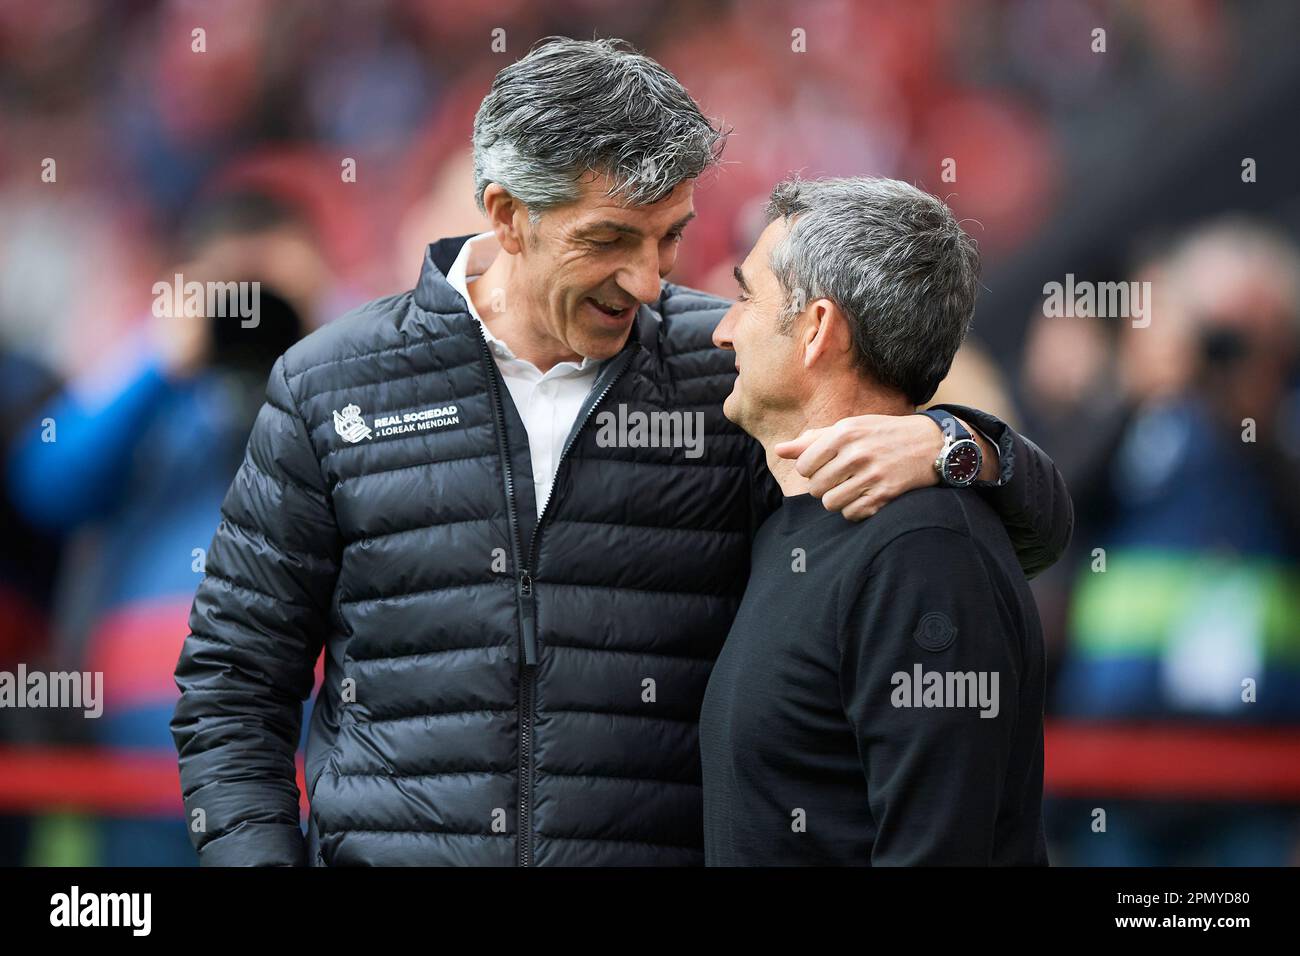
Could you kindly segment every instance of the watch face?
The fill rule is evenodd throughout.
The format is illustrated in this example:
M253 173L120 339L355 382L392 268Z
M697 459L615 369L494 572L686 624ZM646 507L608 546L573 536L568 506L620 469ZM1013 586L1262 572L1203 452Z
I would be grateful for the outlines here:
M971 440L961 440L952 445L945 459L943 469L945 479L950 483L956 485L965 485L974 480L980 473L981 461L978 444Z

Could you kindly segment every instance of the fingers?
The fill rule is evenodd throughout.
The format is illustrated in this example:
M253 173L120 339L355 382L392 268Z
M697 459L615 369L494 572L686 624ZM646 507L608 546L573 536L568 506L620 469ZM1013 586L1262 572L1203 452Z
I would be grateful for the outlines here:
M798 459L803 453L826 429L822 428L805 429L796 438L774 444L773 450L780 458L789 459Z
M838 512L849 521L859 521L872 516L900 493L889 480L879 476L873 471L851 475L819 497L823 506L829 511Z
M875 493L873 489L868 488L854 497L841 496L830 500L838 506L834 508L827 506L830 511L838 510L842 517L851 522L857 522L870 517L877 513L884 504L883 498ZM826 504L825 498L822 504Z
M818 498L828 511L839 513L849 521L860 521L871 516L903 490L887 464L878 457L878 452L890 450L888 445L880 446L884 436L866 426L869 415L854 419L847 419L827 427L807 429L794 439L772 446L778 457L795 460L795 471L809 480L808 493ZM895 426L899 423L891 419L887 424Z
M837 456L828 461L809 476L808 492L815 497L822 498L824 503L827 496L838 495L845 504L868 486L865 466L856 465L853 459L841 456Z
M870 517L878 512L881 505L875 501L872 495L869 493L858 498L841 512L842 517L851 522L857 522Z
M819 470L836 458L844 443L844 438L833 427L816 430L817 434L812 441L796 459L796 472L805 477L812 478L816 476Z
M865 451L863 439L836 425L819 430L819 434L798 457L795 467L799 474L809 479L809 493L820 498L854 478L872 478L871 460ZM859 492L867 485L860 483L840 492Z

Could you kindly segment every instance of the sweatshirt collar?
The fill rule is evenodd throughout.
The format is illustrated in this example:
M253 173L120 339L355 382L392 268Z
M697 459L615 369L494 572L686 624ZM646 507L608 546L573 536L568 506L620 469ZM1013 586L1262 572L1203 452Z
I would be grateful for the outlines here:
M789 532L801 529L821 519L833 515L822 504L821 500L808 494L783 497L780 507L774 515L779 531Z

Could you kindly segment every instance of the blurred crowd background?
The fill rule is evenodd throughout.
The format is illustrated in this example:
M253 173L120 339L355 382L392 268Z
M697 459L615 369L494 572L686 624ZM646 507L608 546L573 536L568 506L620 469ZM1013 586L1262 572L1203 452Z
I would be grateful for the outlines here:
M1071 555L1034 583L1049 640L1048 832L1055 864L1300 864L1300 361L1300 55L1300 4L1214 0L937 0L758 2L355 0L328 4L301 0L4 0L0 15L0 432L4 455L0 563L0 668L104 671L103 717L48 710L0 710L0 864L191 864L168 725L177 692L172 677L203 560L274 357L297 337L358 303L413 286L426 242L481 230L471 191L471 119L495 72L547 35L624 37L674 71L709 114L733 127L723 168L702 180L674 280L732 296L731 270L752 244L769 187L795 169L807 176L873 174L904 178L948 199L984 253L984 285L973 332L939 398L983 407L1011 421L1057 460L1073 492L1078 520ZM207 334L201 323L153 318L154 284L174 276L262 282L262 325L246 335ZM1114 316L1045 314L1044 284L1075 280L1152 282L1149 325Z

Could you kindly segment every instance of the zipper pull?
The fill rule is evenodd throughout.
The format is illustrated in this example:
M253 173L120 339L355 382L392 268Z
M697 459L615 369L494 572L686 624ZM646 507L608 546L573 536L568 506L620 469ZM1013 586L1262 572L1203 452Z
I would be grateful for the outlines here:
M520 575L520 595L522 599L521 606L524 642L524 661L526 666L536 666L538 662L537 643L535 620L535 607L533 593L533 582L530 574L525 568Z

